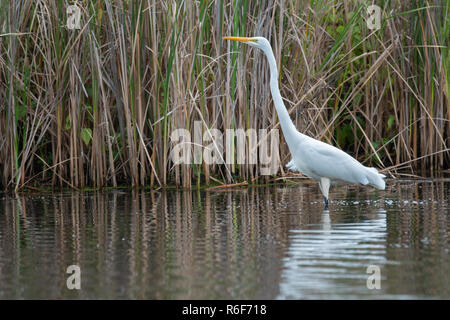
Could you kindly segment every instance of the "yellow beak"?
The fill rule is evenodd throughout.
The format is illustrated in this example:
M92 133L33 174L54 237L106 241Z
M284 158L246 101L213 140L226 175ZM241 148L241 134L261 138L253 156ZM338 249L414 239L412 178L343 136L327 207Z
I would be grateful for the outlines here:
M251 41L253 42L257 42L257 40L256 38L240 37L226 36L222 39L237 41L243 42L247 42Z

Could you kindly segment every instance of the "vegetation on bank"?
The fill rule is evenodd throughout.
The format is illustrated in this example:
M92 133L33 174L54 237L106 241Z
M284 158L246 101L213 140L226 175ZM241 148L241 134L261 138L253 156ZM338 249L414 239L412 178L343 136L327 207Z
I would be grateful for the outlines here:
M128 185L157 187L171 184L185 187L246 181L259 184L269 181L270 177L262 176L260 166L248 163L237 164L233 148L233 164L210 164L174 165L169 154L173 147L169 136L174 129L184 128L191 132L195 122L201 120L203 133L213 128L224 132L228 129L279 129L271 99L268 80L269 71L263 54L242 45L221 40L223 35L264 36L271 41L280 69L280 88L292 118L300 131L339 147L363 162L395 174L399 170L415 173L424 170L436 171L448 168L450 123L449 98L450 85L449 74L450 5L448 1L375 1L382 9L381 30L370 30L366 23L366 8L372 1L351 0L345 1L289 1L249 0L223 1L89 0L76 2L81 9L81 28L73 30L66 28L68 0L38 1L0 0L0 185L0 189L20 189L26 186L62 186L78 188ZM280 174L291 157L280 132Z

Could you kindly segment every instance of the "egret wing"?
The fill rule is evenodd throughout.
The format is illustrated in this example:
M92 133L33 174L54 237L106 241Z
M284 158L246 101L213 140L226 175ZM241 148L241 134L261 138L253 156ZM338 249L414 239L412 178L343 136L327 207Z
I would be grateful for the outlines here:
M365 178L365 167L351 156L343 151L338 149L335 147L317 140L315 140L308 144L308 146L305 151L308 155L308 165L311 171L321 177L326 177L333 181L334 180L351 183L358 183L367 184L367 178Z

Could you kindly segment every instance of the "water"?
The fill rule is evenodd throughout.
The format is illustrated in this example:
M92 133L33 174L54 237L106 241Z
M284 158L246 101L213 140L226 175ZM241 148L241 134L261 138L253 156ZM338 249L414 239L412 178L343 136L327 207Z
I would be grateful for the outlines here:
M7 299L124 299L359 299L450 298L449 273L449 201L450 183L443 180L427 181L389 180L387 191L382 191L361 187L332 187L330 212L324 212L317 184L303 184L291 186L258 187L223 191L192 191L142 192L122 191L100 192L31 193L0 196L0 299ZM66 271L69 265L79 265L81 272L81 290L68 290L66 282L69 275ZM379 270L381 289L368 289L367 281L374 273L367 273L370 264Z

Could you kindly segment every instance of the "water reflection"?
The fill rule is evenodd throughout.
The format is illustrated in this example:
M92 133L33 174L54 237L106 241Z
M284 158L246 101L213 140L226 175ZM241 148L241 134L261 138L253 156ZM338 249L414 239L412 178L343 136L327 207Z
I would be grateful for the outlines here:
M365 284L369 275L364 273L369 265L376 265L382 268L386 262L385 254L386 222L386 215L382 213L364 216L354 222L338 223L331 223L330 215L326 210L322 215L322 223L317 225L309 225L306 229L290 229L290 245L284 260L282 275L283 280L280 285L279 299L312 299L324 297L329 298L341 298L344 294L349 298L359 298L373 294Z
M249 188L230 191L175 191L161 192L135 191L48 193L32 193L3 196L0 200L0 298L163 299L242 299L379 298L428 297L449 298L448 229L448 205L449 183L400 181L384 192L363 188L351 187L334 190L329 212L322 212L323 205L316 185L302 184L298 186ZM72 264L80 265L82 274L82 290L68 290L66 286L66 268ZM380 265L382 276L382 290L368 290L366 269L369 264Z

